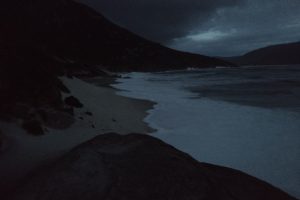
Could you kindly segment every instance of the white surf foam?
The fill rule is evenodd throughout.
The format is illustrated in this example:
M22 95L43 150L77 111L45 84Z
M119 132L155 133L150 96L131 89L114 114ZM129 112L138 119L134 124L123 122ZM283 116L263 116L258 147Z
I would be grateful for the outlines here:
M162 77L158 74L142 73L130 73L130 79L119 79L120 83L113 86L122 90L119 94L130 97L151 100L159 103L150 111L148 116L145 120L149 125L157 130L155 136L183 151L188 153L201 162L206 162L238 169L264 180L280 188L297 197L300 197L300 115L286 111L266 109L247 106L243 106L220 101L214 101L206 98L200 99L193 99L194 94L182 89L189 82L183 81L178 77L178 81L174 81L178 75L173 74L172 78L166 76Z

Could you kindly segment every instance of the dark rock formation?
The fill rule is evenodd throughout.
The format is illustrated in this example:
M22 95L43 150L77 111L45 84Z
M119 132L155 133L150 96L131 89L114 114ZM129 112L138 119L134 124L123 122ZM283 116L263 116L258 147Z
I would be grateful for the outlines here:
M40 121L36 120L25 120L22 125L22 126L28 133L36 135L40 135L44 134L44 131Z
M0 55L0 118L8 118L7 114L11 114L15 116L24 115L33 107L37 107L50 106L54 108L60 108L63 106L60 92L66 90L66 89L57 77L60 71L54 67L58 65L51 58L42 55L37 51L31 51L31 49L24 49L24 52L16 52L11 48L6 48L5 51L6 55Z
M86 111L85 114L89 116L93 116L93 113L89 111Z
M4 141L3 136L1 130L0 131L0 153L1 153L3 146L3 139Z
M124 136L113 134L100 135L94 139L79 146L50 166L43 168L28 178L20 188L15 191L13 197L9 197L10 200L92 200L100 199L121 200L202 200L284 200L293 200L294 198L266 183L239 171L231 169L198 162L186 154L181 152L157 139L144 135L133 134Z
M73 96L68 96L70 97L65 98L64 103L65 101L65 104L70 106L73 107L78 108L82 108L83 106L83 105L78 99Z
M295 43L283 44L270 46L252 51L242 56L238 57L227 58L227 60L235 63L241 65L289 65L300 64L300 41Z

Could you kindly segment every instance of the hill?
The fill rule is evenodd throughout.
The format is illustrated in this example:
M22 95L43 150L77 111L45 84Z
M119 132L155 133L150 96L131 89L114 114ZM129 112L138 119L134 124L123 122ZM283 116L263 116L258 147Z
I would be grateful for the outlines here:
M233 62L239 65L287 65L300 64L300 42L296 42L294 43L282 44L270 46L252 51L242 56L238 57L236 57L226 58L226 60Z

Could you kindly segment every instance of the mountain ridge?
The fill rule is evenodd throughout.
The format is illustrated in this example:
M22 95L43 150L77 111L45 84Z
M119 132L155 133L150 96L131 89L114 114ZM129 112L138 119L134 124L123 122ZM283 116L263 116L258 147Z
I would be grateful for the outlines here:
M249 52L241 56L225 58L222 59L224 59L239 65L289 65L300 64L300 40L299 42L295 42L282 44L273 45L257 49Z

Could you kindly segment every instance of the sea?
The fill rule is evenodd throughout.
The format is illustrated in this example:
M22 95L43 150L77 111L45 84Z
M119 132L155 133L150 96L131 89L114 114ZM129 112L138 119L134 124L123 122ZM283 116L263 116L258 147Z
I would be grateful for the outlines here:
M152 135L189 154L199 161L228 167L240 170L268 182L294 196L300 199L300 66L251 66L236 68L226 68L192 69L154 73L141 73L137 72L125 74L113 86L119 90L118 95L157 102L145 119L149 126L156 130Z

